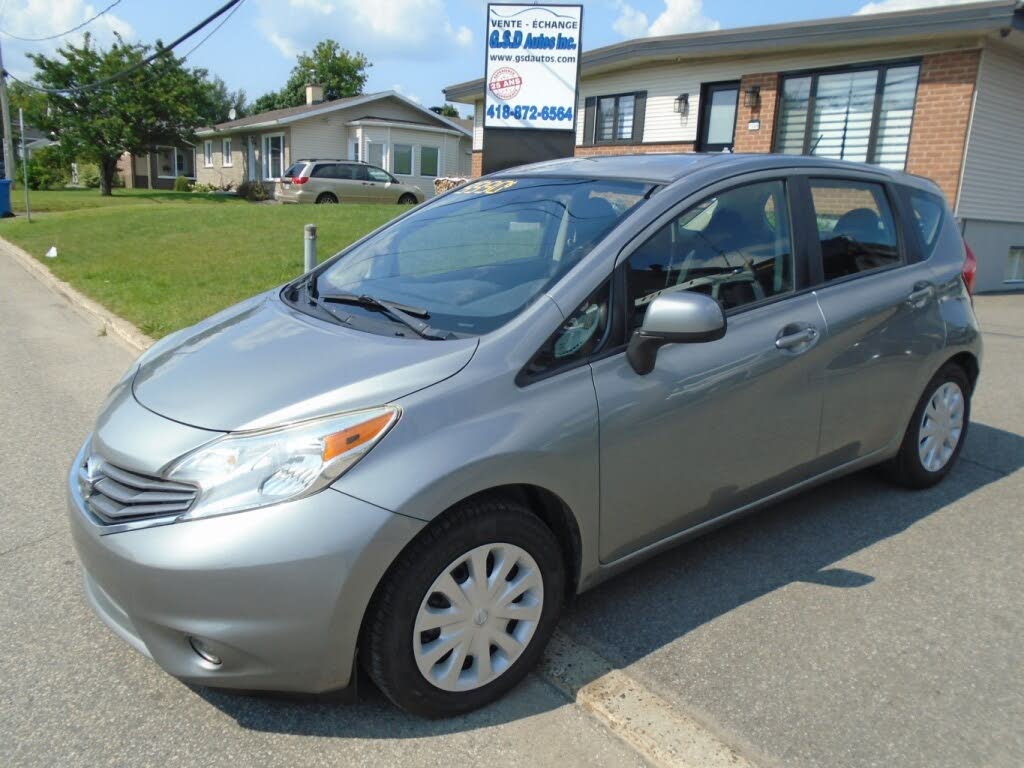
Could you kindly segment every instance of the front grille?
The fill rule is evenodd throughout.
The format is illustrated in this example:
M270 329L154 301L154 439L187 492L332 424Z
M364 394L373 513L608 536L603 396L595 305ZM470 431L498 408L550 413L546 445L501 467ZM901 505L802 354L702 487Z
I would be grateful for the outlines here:
M94 456L87 460L80 469L81 488L85 503L91 513L103 523L110 524L181 514L187 511L195 500L198 490L195 486L142 475L121 468L101 460Z

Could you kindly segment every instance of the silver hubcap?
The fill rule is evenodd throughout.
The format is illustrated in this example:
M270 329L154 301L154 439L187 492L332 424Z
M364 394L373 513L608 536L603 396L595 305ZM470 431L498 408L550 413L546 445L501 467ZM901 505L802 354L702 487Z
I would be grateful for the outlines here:
M918 436L919 442L919 457L924 468L931 472L938 472L949 462L960 440L963 431L964 409L964 399L962 391L956 383L946 382L935 391L924 410Z
M431 684L446 691L468 691L483 686L500 676L513 664L530 642L540 619L543 607L543 579L535 560L523 549L507 543L496 543L477 547L454 560L435 580L427 592L416 617L413 640L413 652L419 670Z

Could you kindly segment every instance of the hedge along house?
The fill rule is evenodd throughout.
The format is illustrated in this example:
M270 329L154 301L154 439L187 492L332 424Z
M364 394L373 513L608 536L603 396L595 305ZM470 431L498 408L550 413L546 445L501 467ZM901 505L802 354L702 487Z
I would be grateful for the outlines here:
M1024 289L1024 63L1024 11L1020 2L995 2L633 40L584 52L582 57L575 152L576 156L654 152L728 151L808 154L877 164L933 178L945 192L979 261L978 290ZM447 100L474 105L473 172L479 176L483 155L483 78L445 88Z
M457 122L441 116L392 91L357 96L324 102L319 86L306 86L306 105L260 113L197 131L196 182L223 187L229 183L236 187L243 181L261 181L272 193L292 162L302 159L360 160L383 168L404 182L419 185L428 196L433 195L435 177L469 175L471 159L471 131Z

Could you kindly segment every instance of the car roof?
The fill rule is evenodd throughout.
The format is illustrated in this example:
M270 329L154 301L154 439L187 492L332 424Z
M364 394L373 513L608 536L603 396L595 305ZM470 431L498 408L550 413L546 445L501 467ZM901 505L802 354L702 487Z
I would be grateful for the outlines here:
M561 176L645 181L660 184L669 184L698 171L717 170L726 175L778 168L800 168L830 170L854 170L877 176L887 176L896 181L934 191L932 182L924 178L874 165L800 155L723 153L656 153L587 157L575 157L546 161L507 169L495 174L496 177L507 176Z

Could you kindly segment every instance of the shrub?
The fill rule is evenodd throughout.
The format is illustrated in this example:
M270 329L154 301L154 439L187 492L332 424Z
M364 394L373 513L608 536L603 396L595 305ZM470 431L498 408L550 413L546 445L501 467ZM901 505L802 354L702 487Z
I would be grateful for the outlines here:
M175 178L173 189L177 192L189 192L192 188L192 182L185 176L180 175Z
M237 195L247 200L254 202L259 202L269 199L269 194L267 190L260 181L244 181L237 187Z
M33 152L28 162L28 185L32 190L47 189L62 186L70 180L70 170L65 164L57 146L48 146Z
M98 188L100 185L100 178L99 169L97 165L89 163L78 163L78 176L80 185L90 188Z

